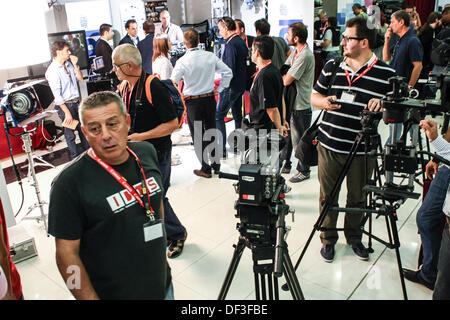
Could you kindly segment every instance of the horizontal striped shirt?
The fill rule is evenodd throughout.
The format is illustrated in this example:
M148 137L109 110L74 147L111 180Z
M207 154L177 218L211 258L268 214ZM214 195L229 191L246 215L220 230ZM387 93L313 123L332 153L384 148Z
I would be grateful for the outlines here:
M335 152L348 154L358 134L362 129L360 121L361 118L360 113L372 98L384 98L387 94L392 92L392 85L390 85L388 79L395 76L395 70L389 67L387 64L380 60L364 75L353 83L350 88L346 75L345 70L349 73L351 81L355 79L369 67L377 57L373 54L370 60L355 73L344 61L338 67L335 80L331 88L331 95L338 97L337 101L342 103L340 109L331 111L325 111L319 129L318 139L323 147ZM330 60L324 67L314 87L313 93L319 93L327 97L328 85L331 80L333 65L333 60ZM340 99L343 92L349 90L356 95L354 102L348 102L344 103ZM356 154L363 154L363 144L361 144Z

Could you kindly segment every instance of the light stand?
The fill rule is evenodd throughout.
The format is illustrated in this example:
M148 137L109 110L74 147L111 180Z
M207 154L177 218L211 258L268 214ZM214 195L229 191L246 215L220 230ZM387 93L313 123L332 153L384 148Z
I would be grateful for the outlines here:
M28 176L31 174L33 181L32 186L34 187L38 202L31 206L25 215L23 220L28 219L35 219L38 221L43 220L46 231L48 231L47 222L46 220L47 216L44 212L43 207L47 203L41 199L39 186L35 171L34 159L31 147L32 144L30 135L30 131L26 131L26 127L23 127L24 131L21 137L24 143L24 149L27 155L28 160L29 164ZM40 210L40 216L36 217L27 217L37 206ZM45 162L45 161L37 157L35 158L41 160L44 162L54 168L54 166Z

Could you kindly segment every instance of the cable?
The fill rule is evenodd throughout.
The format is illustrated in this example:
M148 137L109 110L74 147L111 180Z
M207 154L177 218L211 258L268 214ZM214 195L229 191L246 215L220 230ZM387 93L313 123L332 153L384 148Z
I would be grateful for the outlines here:
M22 183L22 179L20 175L20 173L14 160L11 143L9 137L9 133L7 128L7 124L5 121L4 126L5 134L8 145L11 161L12 159L12 164L18 183L21 189L22 198L20 207L16 214L15 213L15 217L17 217L21 210L23 206L24 202L24 192Z

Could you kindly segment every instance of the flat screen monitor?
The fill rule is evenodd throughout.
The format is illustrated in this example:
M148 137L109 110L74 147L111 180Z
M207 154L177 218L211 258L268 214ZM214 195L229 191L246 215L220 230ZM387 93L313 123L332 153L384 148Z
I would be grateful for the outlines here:
M104 68L105 64L104 66L104 61L102 56L100 56L93 59L93 66L94 70L98 71L99 70L103 68Z
M55 33L48 34L48 38L50 47L53 42L58 40L62 40L66 41L69 45L69 49L72 55L78 56L78 66L82 69L87 69L90 67L89 64L88 51L86 37L84 29L78 31L70 31Z

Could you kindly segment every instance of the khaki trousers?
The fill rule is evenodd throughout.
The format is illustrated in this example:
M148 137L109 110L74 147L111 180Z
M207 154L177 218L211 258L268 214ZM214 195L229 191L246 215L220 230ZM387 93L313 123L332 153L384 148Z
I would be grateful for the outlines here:
M363 208L366 203L365 191L362 190L375 168L375 159L368 158L367 173L364 177L365 165L365 156L355 156L346 175L347 193L346 207L353 208ZM348 156L347 154L342 154L331 151L318 144L318 177L320 185L320 189L319 210L322 211L322 199L330 195ZM344 228L344 233L348 244L352 245L361 242L362 235L361 224L363 217L363 213L345 213ZM321 226L325 228L336 228L337 221L339 213L329 209ZM324 231L319 235L323 244L335 244L338 239L338 231ZM337 207L338 203L340 188L339 186L339 191L334 202L333 207Z

